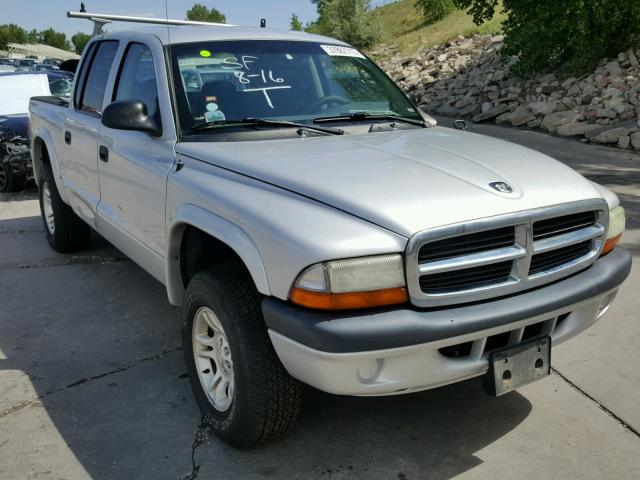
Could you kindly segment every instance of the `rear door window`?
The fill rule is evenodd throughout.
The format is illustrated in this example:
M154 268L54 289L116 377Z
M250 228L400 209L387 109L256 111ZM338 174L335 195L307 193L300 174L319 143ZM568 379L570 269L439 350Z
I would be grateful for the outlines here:
M105 90L109 75L118 47L118 41L105 41L98 44L95 55L89 67L86 82L83 89L82 98L78 108L83 111L99 114L102 112Z
M83 61L79 71L77 73L75 90L74 95L74 104L78 109L80 104L82 96L82 93L85 82L88 69L93 60L93 56L95 52L96 43L92 43L89 47L85 55L85 60Z

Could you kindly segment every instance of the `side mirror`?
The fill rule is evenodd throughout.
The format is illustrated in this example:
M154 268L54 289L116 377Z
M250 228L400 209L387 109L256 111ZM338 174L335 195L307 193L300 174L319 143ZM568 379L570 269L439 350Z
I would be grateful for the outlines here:
M160 136L162 133L161 125L154 118L149 116L147 107L143 102L134 100L123 100L114 102L107 106L102 113L102 124L109 128L120 130L129 130L146 132L153 136Z
M428 126L433 127L437 126L437 120L430 115L420 107L418 107L418 112L422 118L425 123L427 123Z

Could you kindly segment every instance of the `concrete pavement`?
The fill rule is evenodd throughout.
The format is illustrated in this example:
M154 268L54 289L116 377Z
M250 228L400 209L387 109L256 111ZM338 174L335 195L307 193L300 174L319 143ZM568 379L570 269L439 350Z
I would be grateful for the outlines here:
M199 479L255 478L342 479L541 478L636 479L640 470L640 356L639 299L640 271L640 155L489 125L476 125L471 130L512 140L551 154L620 193L631 220L623 242L634 251L635 267L608 316L579 337L553 350L553 363L557 374L499 399L485 395L478 380L411 395L385 398L342 398L308 390L300 420L288 438L249 452L235 450L212 438L196 450L197 461L202 463ZM179 311L169 306L162 286L97 236L88 252L71 256L58 255L46 245L34 192L0 198L0 479L164 478L175 479L191 471L192 436L200 420L185 374L180 346Z

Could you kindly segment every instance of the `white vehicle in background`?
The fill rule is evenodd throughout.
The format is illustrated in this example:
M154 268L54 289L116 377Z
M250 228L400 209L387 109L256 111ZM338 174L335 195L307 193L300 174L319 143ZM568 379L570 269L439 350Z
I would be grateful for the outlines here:
M0 73L5 72L11 72L16 71L18 70L18 66L17 66L15 61L11 59L5 58L0 58Z
M27 181L33 178L30 150L28 126L28 112L30 98L36 96L55 96L59 98L67 98L71 90L73 75L67 72L0 72L0 193L14 192L22 189Z
M344 42L307 33L229 26L206 26L164 20L177 25L96 35L85 48L69 102L53 96L31 99L32 149L44 226L49 244L61 253L83 249L93 228L165 285L170 303L181 307L184 354L196 401L212 429L226 442L246 448L269 440L291 427L301 406L301 382L333 394L370 396L409 393L483 376L488 390L497 396L550 374L551 348L590 327L605 314L630 270L631 254L618 247L626 218L617 196L553 159L532 150L484 136L435 126L370 59ZM107 20L107 15L75 14Z

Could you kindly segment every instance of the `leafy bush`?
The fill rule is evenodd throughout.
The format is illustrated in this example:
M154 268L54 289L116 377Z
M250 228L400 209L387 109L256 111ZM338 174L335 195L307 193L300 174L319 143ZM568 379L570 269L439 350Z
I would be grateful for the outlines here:
M195 3L191 9L186 12L187 20L208 22L219 23L226 23L226 17L224 14L214 7L209 8L204 5L197 3Z
M290 26L291 30L296 31L301 31L303 30L303 26L297 14L292 14L290 18Z
M504 24L505 42L504 54L520 56L518 63L512 67L515 72L527 76L548 68L561 70L567 73L581 73L592 67L603 57L613 57L618 53L638 44L640 37L640 0L503 0L502 4L507 17ZM455 0L457 7L468 9L477 25L491 18L498 4L498 0Z
M422 11L426 24L432 24L442 19L457 8L453 0L415 0L415 6Z
M319 20L306 29L312 32L337 38L362 49L372 46L381 36L381 28L371 9L370 0L325 0L318 3Z

